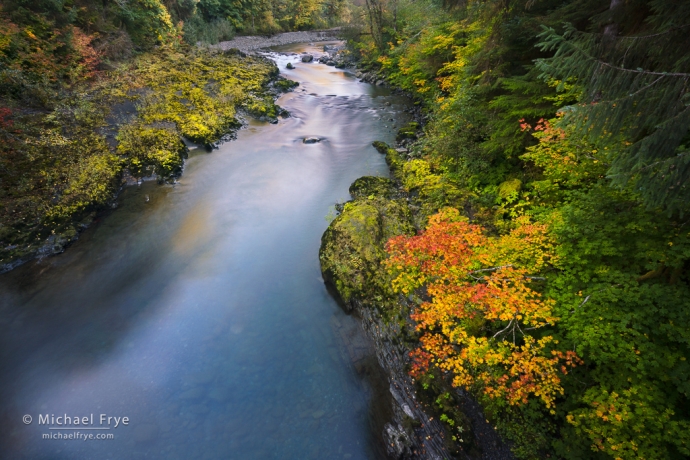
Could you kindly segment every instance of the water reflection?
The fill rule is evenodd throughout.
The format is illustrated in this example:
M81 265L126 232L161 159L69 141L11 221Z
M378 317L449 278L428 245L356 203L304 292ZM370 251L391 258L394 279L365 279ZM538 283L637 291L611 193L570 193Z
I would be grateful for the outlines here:
M181 181L173 187L147 183L124 190L118 210L103 218L63 255L17 269L0 277L0 422L0 456L13 459L156 458L241 459L378 458L378 425L372 414L374 365L370 347L352 318L344 315L323 287L318 264L318 246L332 203L347 199L348 184L361 175L387 175L384 159L369 145L373 139L391 140L393 128L388 120L401 102L381 89L357 82L352 76L322 64L298 64L287 76L300 82L299 89L278 101L294 115L276 125L255 122L217 152L191 154ZM40 439L49 430L38 423L38 414L83 416L103 414L129 418L129 425L111 429L113 440L72 441ZM319 144L304 145L301 138L312 135L324 138ZM282 70L296 56L275 56ZM316 47L294 46L283 51L317 51ZM31 425L21 423L24 413L35 417Z

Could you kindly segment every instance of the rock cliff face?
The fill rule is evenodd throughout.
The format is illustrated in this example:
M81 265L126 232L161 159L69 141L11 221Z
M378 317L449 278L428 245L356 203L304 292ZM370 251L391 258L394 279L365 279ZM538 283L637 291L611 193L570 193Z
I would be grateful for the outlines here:
M357 180L351 187L351 194L355 197L353 201L346 203L341 213L332 223L323 236L320 256L323 275L327 283L334 288L342 304L347 311L354 312L361 318L363 327L375 342L378 361L388 376L393 404L393 418L385 426L383 435L388 455L395 459L443 459L452 457L444 445L444 430L442 425L428 415L416 400L413 383L405 371L408 350L400 339L402 331L396 322L385 322L375 303L380 303L379 307L385 308L384 304L394 302L395 297L389 287L389 281L381 265L385 254L383 246L391 236L413 233L410 213L404 199L389 199L395 192L392 181L375 177L365 177Z
M493 428L487 423L479 405L466 393L449 388L453 409L456 413L455 431L451 434L448 427L432 414L428 394L421 395L408 373L409 365L409 351L416 346L416 335L408 313L415 307L414 303L392 292L388 275L382 264L385 257L385 243L393 236L414 233L413 217L409 205L409 198L389 179L377 177L361 177L349 187L353 200L345 204L322 237L320 260L324 279L345 309L361 318L363 328L374 342L378 361L388 378L392 404L392 418L386 423L382 434L389 457L396 460L429 459L469 459L508 460L513 458L509 448L501 440ZM384 153L393 173L399 170L404 161L395 150L382 143L376 147Z

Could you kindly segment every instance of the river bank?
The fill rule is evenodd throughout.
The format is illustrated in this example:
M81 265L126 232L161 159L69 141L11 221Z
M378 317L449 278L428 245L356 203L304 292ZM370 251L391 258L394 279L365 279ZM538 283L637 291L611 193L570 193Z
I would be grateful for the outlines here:
M230 138L250 117L275 122L279 116L287 116L273 101L294 85L284 80L273 62L261 56L244 56L232 51L226 52L182 47L160 49L155 52L141 55L67 92L55 93L47 104L50 110L37 111L20 105L14 108L11 126L4 131L6 140L0 148L3 153L3 168L0 174L3 210L0 216L0 273L10 270L29 260L61 253L103 211L117 207L118 193L126 180L135 181L148 177L156 178L159 182L174 181L182 172L190 148L198 145L213 148L220 140Z

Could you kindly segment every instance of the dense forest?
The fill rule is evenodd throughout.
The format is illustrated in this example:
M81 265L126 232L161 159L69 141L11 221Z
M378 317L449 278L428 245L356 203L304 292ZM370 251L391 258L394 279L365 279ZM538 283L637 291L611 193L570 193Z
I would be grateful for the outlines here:
M690 2L670 0L550 0L508 1L365 0L362 26L350 38L364 70L410 93L424 109L423 130L413 124L400 131L398 138L408 150L376 144L385 155L404 198L381 181L359 192L330 227L321 256L324 271L346 302L356 299L399 322L412 353L410 370L421 393L437 411L459 448L472 449L463 433L463 416L454 409L452 387L468 389L481 403L489 419L510 443L517 458L681 459L690 457L690 226L690 150ZM414 302L412 308L401 307L400 294ZM365 239L356 229L363 228L378 237ZM346 245L349 259L339 252Z

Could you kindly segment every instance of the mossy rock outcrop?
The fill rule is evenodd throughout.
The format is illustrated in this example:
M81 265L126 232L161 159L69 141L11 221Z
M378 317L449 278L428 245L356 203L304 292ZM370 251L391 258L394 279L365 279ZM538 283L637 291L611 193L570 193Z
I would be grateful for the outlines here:
M362 198L375 197L392 198L396 190L393 181L387 178L372 176L365 176L359 178L351 184L349 191L353 199Z
M359 299L372 299L381 300L392 297L388 276L381 264L385 257L385 244L391 237L403 234L412 234L414 230L411 221L411 216L408 208L404 202L377 197L359 199L346 203L342 212L330 225L322 237L320 252L321 269L325 282L335 289L339 298L347 309L352 308L352 301Z
M380 141L375 141L371 143L377 151L385 156L386 162L390 168L391 172L393 176L398 177L401 172L403 166L405 161L397 151L384 142Z
M416 140L418 136L417 137L417 132L419 128L419 123L415 122L410 122L398 130L396 138L396 142L401 142L405 140Z
M299 86L299 83L295 81L288 79L277 79L279 80L275 81L274 86L279 90L283 92L288 92L292 90L296 87Z

